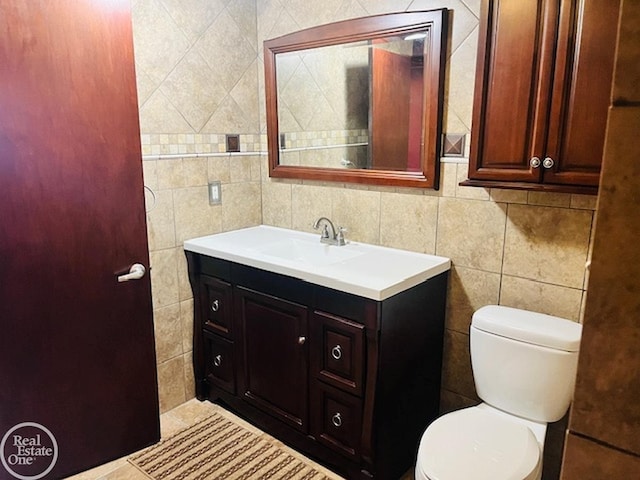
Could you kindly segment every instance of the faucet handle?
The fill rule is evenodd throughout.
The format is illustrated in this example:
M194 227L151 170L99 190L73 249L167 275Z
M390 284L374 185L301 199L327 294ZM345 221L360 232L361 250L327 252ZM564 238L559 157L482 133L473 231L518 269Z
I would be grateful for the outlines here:
M338 245L345 245L345 239L344 234L348 231L345 227L338 226L338 231L336 237L336 238Z

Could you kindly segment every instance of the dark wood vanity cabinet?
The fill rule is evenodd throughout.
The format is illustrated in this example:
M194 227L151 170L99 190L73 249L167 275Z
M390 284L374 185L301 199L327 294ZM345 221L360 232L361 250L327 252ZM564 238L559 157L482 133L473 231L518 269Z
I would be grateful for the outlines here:
M480 27L469 171L469 178L464 185L597 194L608 112L616 39L619 0L483 0Z
M187 251L189 276L194 295L194 369L197 398L219 402L272 435L350 479L397 479L413 465L420 437L425 428L438 415L445 302L448 273L441 274L382 301L378 301L334 290L290 277Z

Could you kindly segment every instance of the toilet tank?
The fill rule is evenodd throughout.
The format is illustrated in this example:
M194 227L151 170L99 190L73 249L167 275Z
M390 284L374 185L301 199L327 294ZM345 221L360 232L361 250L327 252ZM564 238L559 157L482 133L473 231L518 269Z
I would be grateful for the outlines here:
M470 345L473 374L478 396L489 405L512 414L539 422L553 422L562 418L570 405L574 389L582 326L576 322L556 317L503 306L490 305L481 308L474 313L470 330Z

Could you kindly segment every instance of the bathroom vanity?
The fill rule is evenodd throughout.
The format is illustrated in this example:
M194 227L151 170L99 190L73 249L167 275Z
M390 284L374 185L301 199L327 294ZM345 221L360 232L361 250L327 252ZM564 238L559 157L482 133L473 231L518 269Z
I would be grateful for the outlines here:
M450 261L446 258L351 242L344 246L320 244L320 236L273 227L261 226L186 241L184 245L194 300L194 368L197 398L220 402L274 436L350 479L365 478L396 479L414 464L420 433L438 414L446 290Z

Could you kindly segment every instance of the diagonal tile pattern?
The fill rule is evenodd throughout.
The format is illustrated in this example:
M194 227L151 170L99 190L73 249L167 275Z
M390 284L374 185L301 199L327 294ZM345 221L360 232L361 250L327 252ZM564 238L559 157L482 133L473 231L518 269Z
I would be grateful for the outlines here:
M190 47L190 42L171 16L158 0L138 0L133 9L133 17L135 54L138 67L151 81L154 89L160 86L170 72L183 57ZM163 32L163 35L157 35L156 32Z
M189 124L194 132L200 132L210 117L220 105L228 93L221 82L211 80L216 77L215 72L196 49L191 49L176 66L161 85L160 90L181 113L184 118Z
M250 0L138 0L133 6L134 37L142 134L156 134L232 132L259 133L258 84L256 62L258 56L256 10L255 2Z

